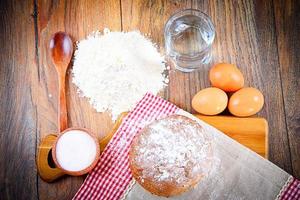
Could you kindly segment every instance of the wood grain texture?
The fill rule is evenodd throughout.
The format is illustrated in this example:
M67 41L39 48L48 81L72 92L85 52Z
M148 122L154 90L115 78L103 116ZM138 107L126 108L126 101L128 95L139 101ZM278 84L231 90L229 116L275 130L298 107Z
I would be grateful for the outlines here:
M213 63L224 61L238 64L245 76L246 84L259 88L265 96L266 102L264 109L258 115L267 118L270 127L269 134L269 159L288 172L300 178L299 102L300 104L299 86L300 68L298 63L299 57L299 36L300 30L299 1L293 0L246 1L246 0L225 1L209 0L98 0L34 0L14 1L2 0L0 4L0 19L1 24L0 37L1 46L0 55L0 94L1 100L0 129L0 149L2 153L0 157L0 199L70 199L74 194L82 182L84 177L70 178L64 178L53 184L48 184L38 178L35 163L36 146L44 136L57 131L57 78L55 69L52 64L48 49L51 36L58 31L65 31L71 34L74 40L81 40L94 30L101 30L105 27L115 30L123 30L127 31L139 29L143 33L150 33L150 38L157 43L161 51L164 52L163 28L166 21L175 11L186 8L197 8L209 14L216 26L217 34L213 50L214 56ZM77 89L72 82L69 71L67 78L66 90L69 126L78 126L91 129L102 137L111 130L112 124L108 115L96 113L85 98L81 98L77 93ZM188 74L170 70L170 84L163 94L166 98L180 107L193 113L190 103L193 95L199 90L210 85L208 79L208 67L202 67L199 71Z
M37 1L37 8L38 12L37 25L39 64L38 72L34 78L35 82L34 86L35 90L34 98L36 102L38 117L38 128L37 132L39 141L49 133L57 132L57 104L58 92L57 75L54 67L52 64L49 49L49 44L51 36L58 31L63 31L68 33L72 37L73 41L81 40L94 31L99 30L103 30L104 27L108 27L113 30L121 30L120 9L120 1L105 1L101 0L97 1L87 1L83 0L73 1ZM99 137L103 137L110 129L113 125L110 118L107 114L100 114L95 111L85 98L80 97L77 92L77 88L72 82L71 74L69 69L66 79L66 90L69 128L75 126L89 129L93 132L98 134ZM38 191L41 199L71 199L78 189L83 181L84 177L66 177L50 185L38 178Z
M299 65L300 56L299 52L300 48L300 1L284 0L274 0L274 7L277 36L277 41L281 74L281 82L283 90L284 103L286 122L288 133L289 145L294 176L300 178L300 105L299 107L300 99L300 63Z
M33 9L33 5L31 1L0 1L0 21L1 25L0 34L0 100L0 178L0 200L11 199L38 199L37 188L37 172L35 163L36 135L36 114L35 107L32 102L31 89L31 72L36 68L35 59L35 43Z

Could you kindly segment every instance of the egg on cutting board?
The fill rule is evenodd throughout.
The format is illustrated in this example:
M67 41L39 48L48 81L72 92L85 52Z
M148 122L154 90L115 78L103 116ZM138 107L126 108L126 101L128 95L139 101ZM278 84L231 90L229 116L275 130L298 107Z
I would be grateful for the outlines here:
M264 98L261 92L257 89L250 87L246 88L243 88L239 90L232 95L229 100L228 107L230 113L236 116L243 117L245 117L253 115L260 111L262 109L264 102Z
M228 102L228 98L225 92L218 88L212 87L208 88L206 88L202 90L201 90L193 97L192 101L192 105L193 109L202 114L207 115L215 115L220 113L225 110L226 107Z
M220 63L215 65L210 69L209 74L209 78L212 85L213 86L221 89L224 91L229 92L233 92L238 90L244 86L244 79L243 75L236 65L232 64L224 63Z

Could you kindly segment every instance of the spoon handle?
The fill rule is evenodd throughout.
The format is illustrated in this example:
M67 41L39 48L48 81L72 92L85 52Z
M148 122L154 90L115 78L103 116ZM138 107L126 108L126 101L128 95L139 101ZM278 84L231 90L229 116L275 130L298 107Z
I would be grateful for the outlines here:
M68 126L67 117L68 119L67 112L66 96L65 91L65 75L61 74L60 73L59 80L59 100L58 104L59 108L58 107L59 119L58 125L59 123L59 130L60 132L64 131L67 127Z

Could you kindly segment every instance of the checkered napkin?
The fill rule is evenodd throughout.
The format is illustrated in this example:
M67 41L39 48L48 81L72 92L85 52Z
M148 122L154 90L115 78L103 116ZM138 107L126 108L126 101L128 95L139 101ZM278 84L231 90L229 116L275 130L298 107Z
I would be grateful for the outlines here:
M131 172L129 167L128 156L130 145L134 137L142 128L156 119L162 118L178 112L179 108L157 96L147 93L137 105L134 110L129 113L124 119L121 125L101 155L97 165L88 176L73 199L76 200L92 200L96 199L109 200L119 200L123 195L130 184L132 177ZM276 199L283 200L289 200L300 199L300 183L297 179L290 177L279 193Z
M78 200L80 199L85 200L97 199L110 200L117 200L121 198L132 178L131 172L129 166L128 156L130 145L135 135L146 125L157 119L173 114L179 109L174 105L160 98L149 93L148 92L137 105L134 110L125 117L121 125L101 155L98 164L88 176L79 190L76 194L73 199Z
M285 185L281 190L281 191L278 195L276 199L281 200L300 200L300 181L295 178L291 176L290 177Z

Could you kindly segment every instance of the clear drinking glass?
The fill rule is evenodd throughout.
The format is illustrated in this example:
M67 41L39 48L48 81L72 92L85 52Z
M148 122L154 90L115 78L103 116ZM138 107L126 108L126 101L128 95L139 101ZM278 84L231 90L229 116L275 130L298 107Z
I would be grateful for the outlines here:
M200 67L204 64L209 64L211 60L211 47L215 37L215 29L213 24L209 16L202 12L198 10L192 9L187 9L178 12L171 16L167 23L166 23L164 32L166 53L167 57L174 63L176 69L185 72L190 72Z

